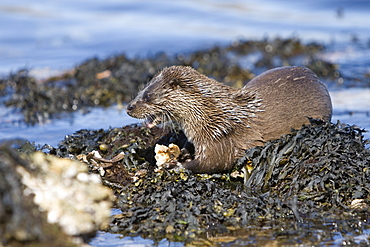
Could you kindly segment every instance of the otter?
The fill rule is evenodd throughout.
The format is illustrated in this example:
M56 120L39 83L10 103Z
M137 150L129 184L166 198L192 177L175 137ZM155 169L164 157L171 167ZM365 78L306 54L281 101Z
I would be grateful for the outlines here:
M184 132L189 141L193 143L195 150L195 155L192 161L181 163L184 167L196 173L216 173L230 171L233 167L236 160L244 155L246 150L255 146L259 146L270 140L277 139L282 135L290 133L292 129L298 129L304 124L309 124L308 117L327 121L331 121L332 109L331 99L326 87L310 69L303 67L283 67L269 70L252 79L242 88L238 89L230 87L206 76L187 66L170 66L157 73L129 104L126 109L127 113L134 118L143 119L154 124L169 121L176 121Z

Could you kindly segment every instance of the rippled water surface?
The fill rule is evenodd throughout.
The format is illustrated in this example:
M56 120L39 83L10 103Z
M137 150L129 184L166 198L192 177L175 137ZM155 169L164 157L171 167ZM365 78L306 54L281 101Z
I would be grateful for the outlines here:
M206 47L216 43L223 44L242 37L249 39L257 39L276 36L283 37L297 36L307 41L312 40L329 44L336 50L331 59L358 63L369 62L369 51L368 46L370 30L369 19L370 1L348 0L279 1L253 0L248 1L234 0L228 1L206 0L153 1L87 0L76 1L70 0L40 1L20 0L1 0L0 5L0 72L4 73L24 67L37 69L48 68L55 70L69 68L87 58L95 56L103 57L122 52L132 55L146 55L161 51L170 52L183 52ZM350 44L354 38L358 41L357 45ZM359 49L365 45L367 49Z
M240 1L236 0L227 1L205 0L183 1L85 0L78 1L70 0L38 1L22 0L1 0L0 5L0 74L4 75L24 67L31 70L32 75L43 78L70 68L86 59L96 56L103 58L115 54L124 53L130 56L149 56L163 51L171 54L182 53L211 47L216 44L226 44L239 39L258 39L278 37L297 37L306 42L314 41L326 45L327 49L322 55L324 59L340 65L340 70L344 78L359 75L370 75L370 1L348 0L279 1L265 0ZM23 124L13 124L22 117L12 111L0 106L0 139L19 137L42 144L47 143L55 146L64 136L83 128L99 129L125 125L136 121L125 114L124 110L113 107L106 109L92 109L90 113L77 112L63 116L41 126L27 126ZM346 87L330 87L334 108L333 122L340 120L345 123L354 124L370 130L370 88ZM153 243L139 238L127 238L121 239L116 235L101 232L90 243L99 246L147 246ZM338 238L332 243L340 245L342 235L338 234ZM168 246L168 242L162 242L158 245ZM359 237L369 237L365 234ZM365 137L370 137L368 132Z

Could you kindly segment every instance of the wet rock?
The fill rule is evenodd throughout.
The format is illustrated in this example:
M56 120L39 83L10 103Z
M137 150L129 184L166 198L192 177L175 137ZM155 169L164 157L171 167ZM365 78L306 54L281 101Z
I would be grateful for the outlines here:
M0 149L0 192L1 197L0 210L1 222L0 227L1 243L6 244L10 243L15 246L26 244L39 244L43 246L71 246L94 235L99 228L105 228L110 214L111 202L113 198L110 190L102 186L100 177L95 174L88 174L86 166L79 162L44 154L40 152L36 152L28 156L22 155L14 150L3 145Z

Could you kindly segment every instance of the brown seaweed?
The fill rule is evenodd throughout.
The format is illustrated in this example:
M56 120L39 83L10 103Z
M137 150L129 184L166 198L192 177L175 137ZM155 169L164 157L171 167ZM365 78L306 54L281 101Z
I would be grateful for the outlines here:
M85 132L80 141L88 143L88 137L94 145L73 151L81 150L71 156L98 148L100 141L105 143L111 148L102 156L111 158L119 152L124 152L126 158L107 169L103 179L115 192L117 196L116 207L120 208L122 213L114 216L110 225L109 231L129 236L138 236L147 237L158 241L164 238L174 241L191 242L196 240L209 241L214 237L226 235L230 236L238 232L243 232L249 236L248 229L270 229L271 237L282 239L288 243L297 243L304 233L309 240L320 244L320 239L333 237L332 225L340 227L337 231L360 233L369 228L370 176L370 150L364 146L369 144L369 140L363 140L362 134L364 130L356 126L350 126L340 123L334 124L311 119L311 124L271 142L262 147L256 147L246 151L246 155L238 161L236 169L240 170L251 161L254 168L246 182L241 178L234 178L229 174L195 175L185 169L175 169L155 171L153 148L159 132L145 127L133 125L104 132L98 131L94 137L93 132ZM162 144L173 140L179 145L187 143L185 137L175 133L170 133L161 139ZM74 135L70 135L54 152L70 156L72 152L65 147ZM93 172L98 172L93 165L88 164ZM114 174L124 174L113 179ZM318 232L312 229L325 229Z

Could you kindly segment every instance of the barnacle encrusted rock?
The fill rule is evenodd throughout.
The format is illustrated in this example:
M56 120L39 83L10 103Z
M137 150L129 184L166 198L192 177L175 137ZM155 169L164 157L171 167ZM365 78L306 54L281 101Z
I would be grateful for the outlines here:
M40 244L44 246L73 246L71 240L82 242L95 234L97 230L106 228L109 220L113 197L111 190L101 185L100 175L87 173L87 166L79 162L37 152L29 155L21 154L13 149L8 147L9 143L0 146L0 215L1 219L0 226L0 244L22 245L22 243L29 243Z
M26 186L25 193L34 194L34 202L38 205L40 210L47 212L47 218L49 223L58 223L68 235L78 235L91 233L97 230L105 224L109 220L112 196L111 192L108 188L101 186L101 178L96 174L88 174L86 166L79 162L68 159L58 158L54 156L44 154L39 151L31 155L31 167L36 172L31 172L21 166L17 167L17 171L22 177L22 183Z

